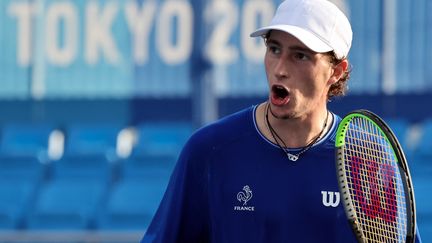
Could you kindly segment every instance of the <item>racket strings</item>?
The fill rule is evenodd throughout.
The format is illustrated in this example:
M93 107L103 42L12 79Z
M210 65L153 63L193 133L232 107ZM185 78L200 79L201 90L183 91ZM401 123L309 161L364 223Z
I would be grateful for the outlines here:
M365 188L368 188L373 189L374 193L370 189L368 193L370 195L369 197L372 202L370 203L373 205L379 205L385 202L375 202L380 199L379 198L376 191L378 186L376 181L369 181L370 184L373 184L368 187ZM378 224L374 221L372 227L370 227L371 231L366 234L371 235L385 235L386 232L390 232L392 230L390 229L386 229L384 226L383 230L387 230L388 231L381 232L382 225L376 225ZM381 151L380 150L375 148L377 147L373 145L377 143L373 143L371 149L372 147L372 151L367 151L367 155L368 154L372 155L372 159L375 157L384 157L376 153ZM368 170L368 172L364 175L370 178L378 176L373 173L371 173L378 169L376 165L372 165ZM371 208L375 213L379 210L378 209ZM382 239L378 238L377 240L381 241L385 239ZM363 141L368 138L363 137ZM383 174L388 174L384 172L383 172ZM368 148L367 146L364 147ZM365 134L362 135L365 136ZM366 185L361 185L364 186Z
M365 233L366 238L373 242L397 242L405 236L407 227L406 214L405 196L402 184L401 176L397 168L398 164L392 148L383 133L371 122L365 119L355 118L351 123L346 136L346 140L345 161L352 161L346 165L347 176L351 194L355 195L353 202L356 209L357 215Z

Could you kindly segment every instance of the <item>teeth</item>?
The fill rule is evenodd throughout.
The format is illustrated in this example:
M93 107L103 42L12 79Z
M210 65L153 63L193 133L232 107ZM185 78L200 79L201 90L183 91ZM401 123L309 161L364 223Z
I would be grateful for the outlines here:
M288 96L288 91L282 86L273 86L273 90L278 97L281 98L286 98L284 97Z

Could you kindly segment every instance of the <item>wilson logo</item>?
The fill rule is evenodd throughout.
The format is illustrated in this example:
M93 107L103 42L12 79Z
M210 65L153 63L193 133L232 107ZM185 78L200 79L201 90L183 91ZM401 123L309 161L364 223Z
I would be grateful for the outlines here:
M337 192L321 191L322 197L322 202L324 206L329 207L336 207L339 205L340 201L340 194L341 193Z
M356 202L367 216L374 218L379 217L390 223L396 222L397 214L397 202L395 177L396 179L395 171L391 165L384 164L380 165L375 161L371 160L369 161L365 161L360 158L354 157L352 159L352 182L354 190Z

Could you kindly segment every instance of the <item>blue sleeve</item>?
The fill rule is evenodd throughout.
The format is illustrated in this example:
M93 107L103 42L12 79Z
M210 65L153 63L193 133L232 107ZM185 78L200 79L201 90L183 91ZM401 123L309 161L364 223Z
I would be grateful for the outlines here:
M190 140L186 145L179 158L162 201L154 217L141 242L142 243L177 242L208 242L208 228L209 223L208 219L207 174L207 165L205 153L201 147L202 145L198 142L194 142Z

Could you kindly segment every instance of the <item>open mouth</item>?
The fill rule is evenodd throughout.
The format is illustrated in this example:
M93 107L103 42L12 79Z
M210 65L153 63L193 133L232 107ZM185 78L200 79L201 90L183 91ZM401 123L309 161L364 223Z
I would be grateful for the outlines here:
M283 105L289 102L289 92L284 86L278 85L273 85L271 91L272 89L272 94L271 99L273 104L278 105Z
M279 85L274 85L272 88L273 92L278 98L282 99L286 98L289 94L288 90L284 87Z

